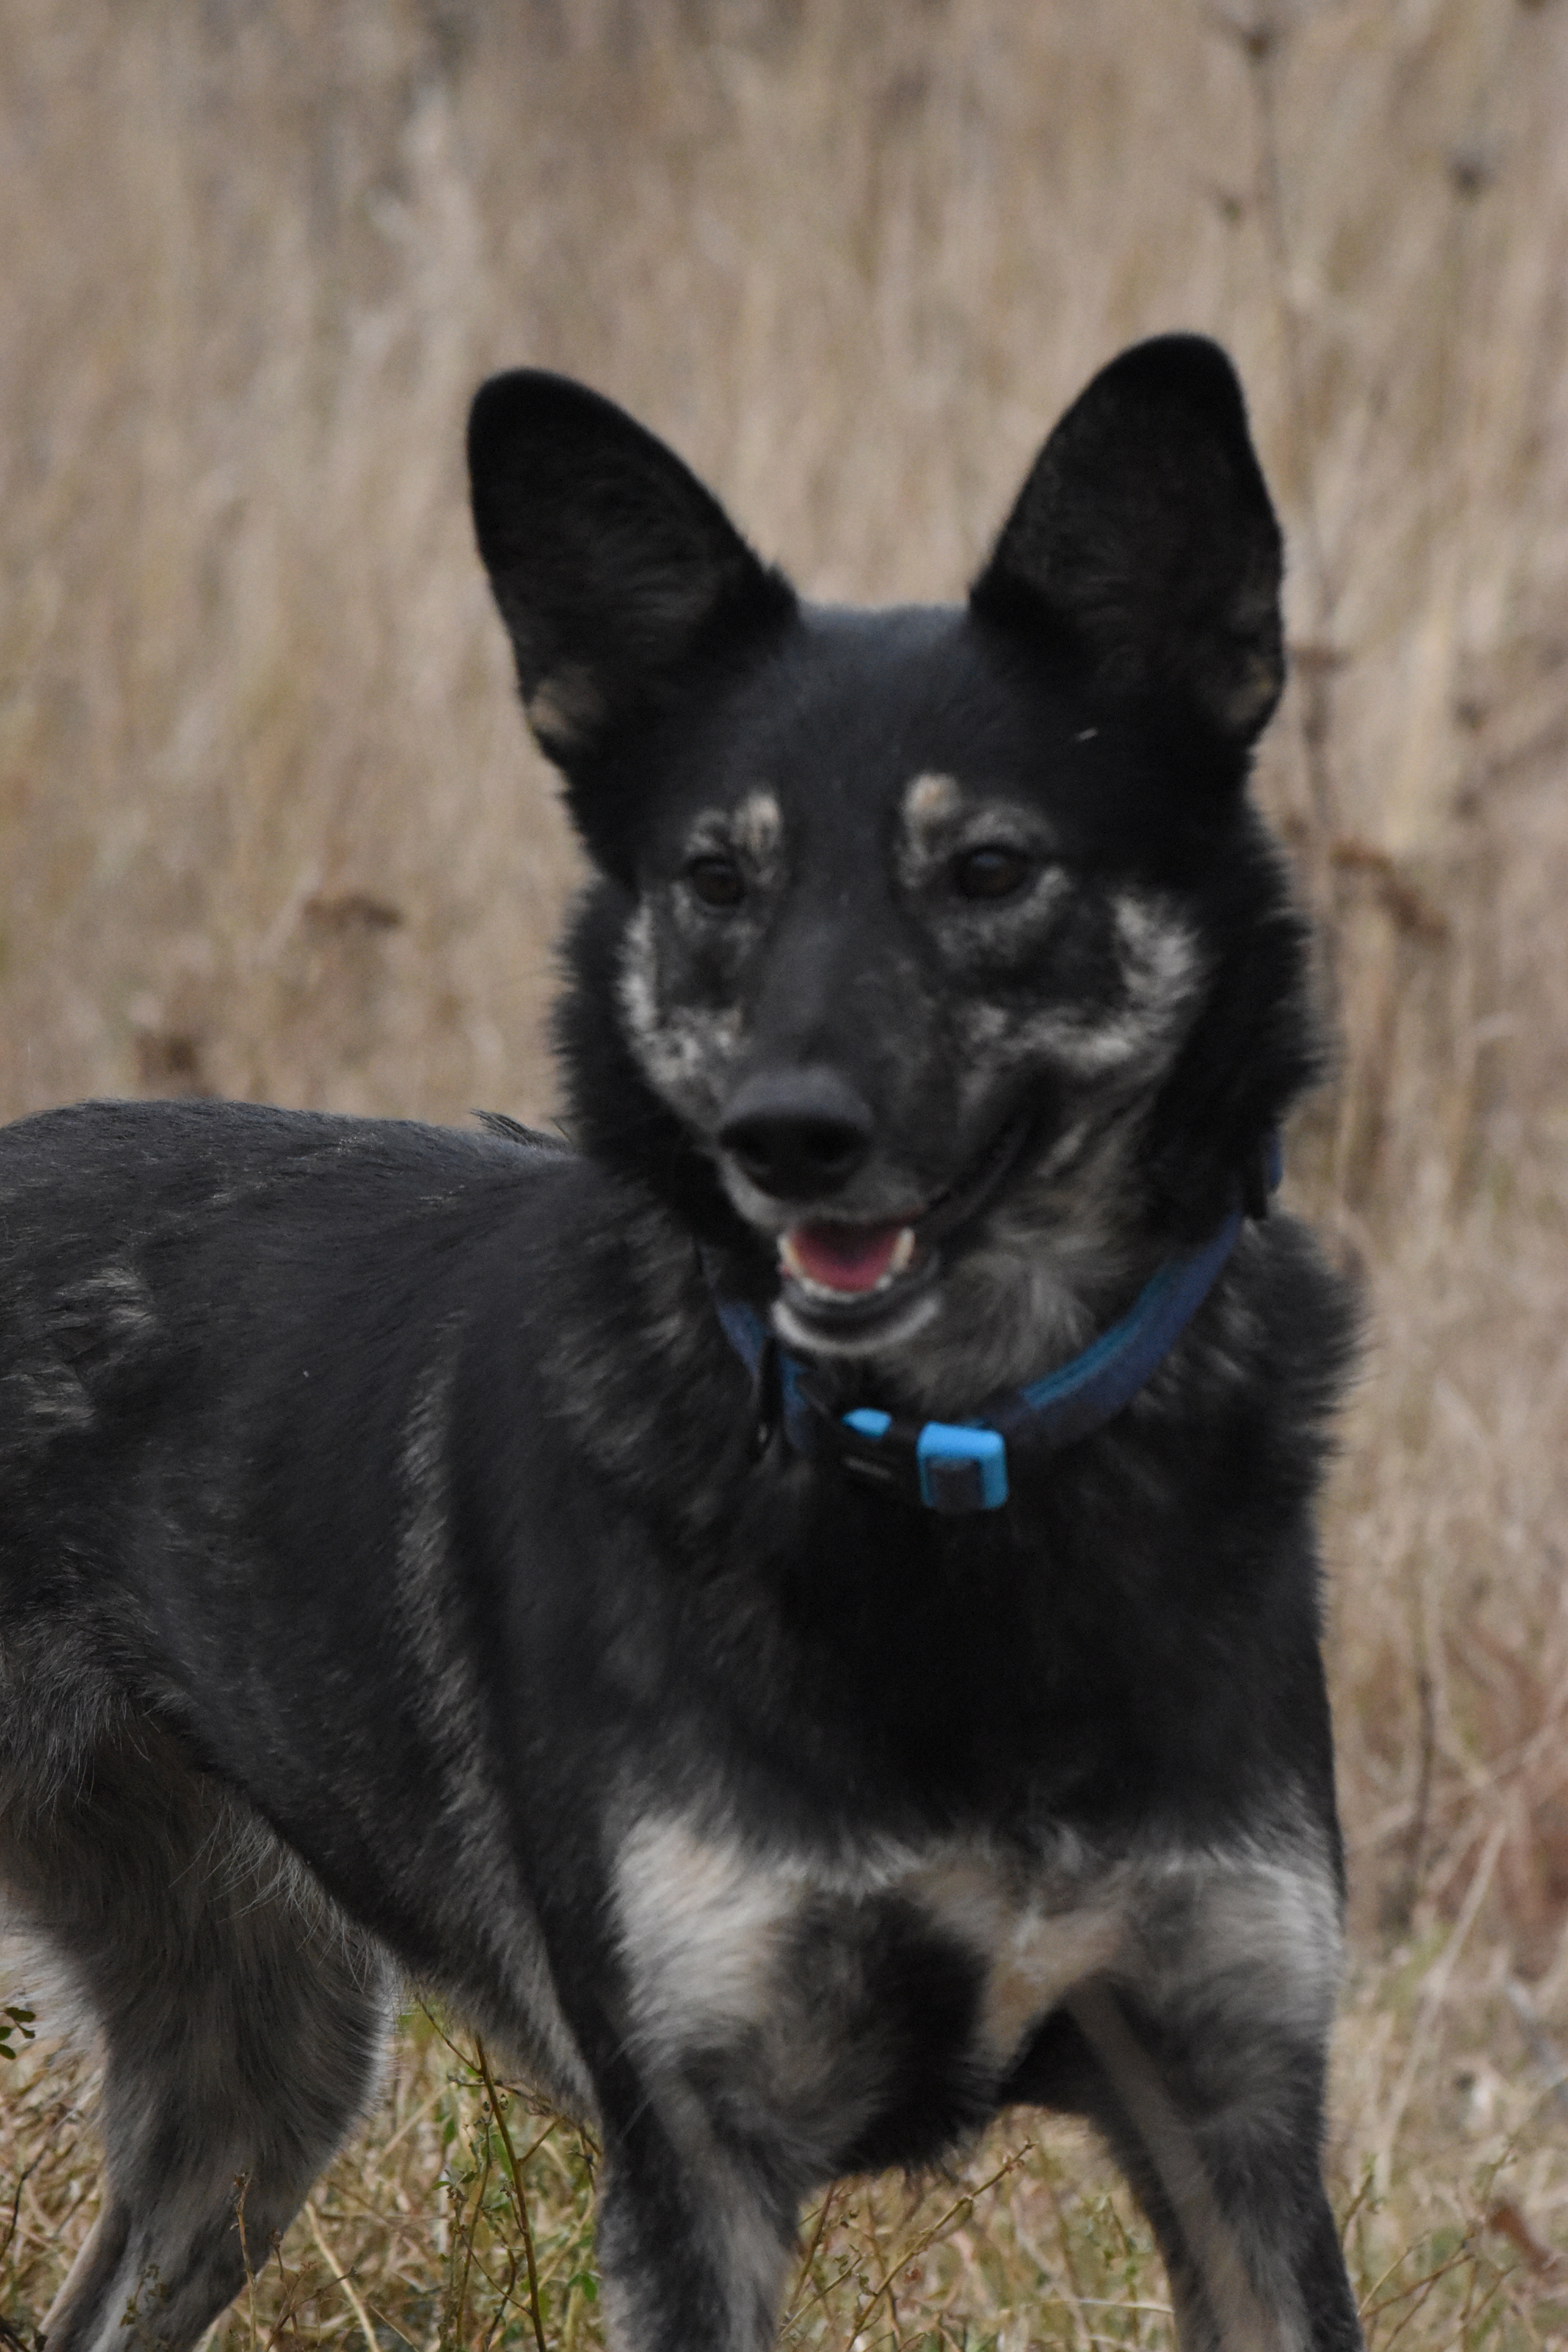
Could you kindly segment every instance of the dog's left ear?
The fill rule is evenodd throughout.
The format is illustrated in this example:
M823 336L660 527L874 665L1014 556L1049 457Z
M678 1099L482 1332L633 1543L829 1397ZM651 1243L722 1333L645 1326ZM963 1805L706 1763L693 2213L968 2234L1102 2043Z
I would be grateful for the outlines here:
M1184 703L1223 739L1242 749L1255 739L1276 707L1285 677L1279 604L1281 537L1249 436L1241 390L1230 362L1215 343L1194 335L1168 335L1135 346L1102 370L1049 436L970 598L975 614L1032 637L1050 658L1087 667L1096 687Z
M794 609L793 591L753 555L709 491L670 450L608 400L569 380L538 370L498 375L480 387L470 414L467 445L479 546L513 646L525 711L542 750L574 780L615 740L618 730L653 708L694 655L740 646Z

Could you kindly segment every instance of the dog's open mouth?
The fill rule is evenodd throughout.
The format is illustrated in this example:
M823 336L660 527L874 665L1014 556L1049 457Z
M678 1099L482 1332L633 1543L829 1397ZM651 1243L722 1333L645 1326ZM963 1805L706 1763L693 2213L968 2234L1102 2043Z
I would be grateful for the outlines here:
M836 1323L860 1323L879 1318L897 1293L900 1297L935 1272L935 1255L921 1251L916 1221L859 1225L820 1222L789 1227L779 1239L779 1258L783 1290L792 1307L813 1320L826 1314Z
M835 1299L862 1297L882 1290L911 1267L918 1247L912 1223L862 1226L819 1223L791 1228L781 1238L780 1257L784 1273L810 1289Z
M1028 1131L1030 1120L1022 1115L1013 1119L959 1181L904 1218L875 1223L811 1220L790 1226L779 1236L780 1305L799 1334L846 1338L903 1322L905 1311L932 1287L942 1270L942 1242L979 1213L1013 1164Z
M923 1242L921 1219L875 1223L807 1222L790 1227L779 1237L780 1328L798 1344L817 1344L833 1350L896 1338L923 1323L931 1310L931 1294L941 1267L940 1252Z

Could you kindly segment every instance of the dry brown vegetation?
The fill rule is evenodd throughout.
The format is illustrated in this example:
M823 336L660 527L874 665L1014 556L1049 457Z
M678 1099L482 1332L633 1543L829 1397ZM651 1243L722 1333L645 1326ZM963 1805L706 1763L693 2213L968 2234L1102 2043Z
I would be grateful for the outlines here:
M1289 529L1295 681L1265 756L1261 789L1297 850L1347 1045L1341 1076L1291 1138L1293 1189L1366 1277L1373 1339L1330 1519L1333 1662L1354 1898L1331 2171L1377 2347L1568 2342L1568 6L1560 0L916 0L897 9L808 0L0 0L0 1106L11 1113L91 1091L215 1091L456 1119L476 1102L544 1113L550 940L575 863L547 776L527 753L463 511L458 444L467 394L486 370L526 357L587 376L669 436L808 589L866 598L956 593L1046 425L1090 369L1130 338L1179 323L1217 332L1237 354ZM593 2347L592 2146L488 2087L416 2011L383 2105L226 2325L227 2343ZM1033 2121L993 2138L951 2182L858 2184L810 2224L788 2337L800 2345L1163 2344L1163 2280L1127 2205L1073 2133ZM9 2063L0 2148L0 2338L35 2324L93 2208L86 2078L40 2041Z

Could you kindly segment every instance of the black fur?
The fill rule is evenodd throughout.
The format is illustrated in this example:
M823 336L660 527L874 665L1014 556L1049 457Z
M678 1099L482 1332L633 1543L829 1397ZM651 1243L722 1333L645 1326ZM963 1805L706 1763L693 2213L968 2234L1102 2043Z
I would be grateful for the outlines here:
M434 1983L605 2135L601 2257L620 2352L762 2352L802 2198L845 2168L933 2160L1011 2100L1047 2100L1099 2121L1165 2246L1185 2352L1360 2342L1318 2165L1341 1880L1310 1510L1349 1335L1345 1303L1300 1227L1251 1223L1215 1288L1142 1394L1101 1432L1051 1457L1018 1447L1005 1510L949 1519L868 1491L774 1436L758 1458L750 1378L721 1330L711 1283L766 1312L839 1395L958 1419L1092 1338L1169 1251L1215 1229L1317 1062L1300 919L1244 782L1279 681L1279 538L1228 363L1210 344L1169 337L1108 368L1048 442L963 612L805 610L669 453L595 394L531 373L482 390L469 436L478 527L531 714L601 872L574 921L559 1032L579 1153L493 1118L476 1135L210 1104L86 1106L27 1119L0 1137L0 1881L105 2038L109 2191L96 2236L48 2322L48 2352L108 2352L125 2323L175 2352L240 2284L232 2182L245 2174L251 2243L286 2222L371 2090L388 1956ZM913 1256L862 1297L797 1274L834 1237L886 1255L906 1226Z

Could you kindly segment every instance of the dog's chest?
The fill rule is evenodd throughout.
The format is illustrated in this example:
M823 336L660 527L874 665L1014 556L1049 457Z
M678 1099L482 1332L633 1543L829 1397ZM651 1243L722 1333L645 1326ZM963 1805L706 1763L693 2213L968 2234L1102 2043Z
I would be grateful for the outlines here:
M835 2161L885 2117L947 2095L954 2110L986 2105L1041 2021L1078 1983L1113 1962L1126 1929L1126 1889L1119 1873L1058 1864L1029 1865L955 1843L924 1853L890 1849L846 1863L759 1855L736 1840L700 1832L677 1816L644 1816L621 1843L616 1864L616 1904L633 2042L648 2069L668 2080L702 2080L707 2095L745 2102L753 2118L771 2112L782 2130Z

